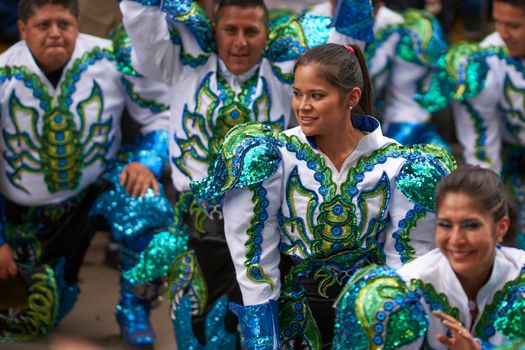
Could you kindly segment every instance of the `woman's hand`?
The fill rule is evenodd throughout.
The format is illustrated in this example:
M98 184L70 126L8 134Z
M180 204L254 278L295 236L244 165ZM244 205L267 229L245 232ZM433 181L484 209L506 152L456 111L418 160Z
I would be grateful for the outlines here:
M12 250L8 244L4 242L4 244L0 246L0 280L3 280L15 277L17 274L17 267L13 258Z
M136 162L132 162L127 165L122 171L120 175L120 183L122 186L126 186L126 193L131 196L135 198L138 196L144 197L148 188L151 187L156 195L159 191L158 183L153 173L145 166L140 163Z
M442 320L443 325L447 327L451 332L453 336L449 337L443 334L437 334L437 340L446 346L449 350L481 350L481 345L461 323L457 320L451 316L444 313L440 311L433 311L432 314Z

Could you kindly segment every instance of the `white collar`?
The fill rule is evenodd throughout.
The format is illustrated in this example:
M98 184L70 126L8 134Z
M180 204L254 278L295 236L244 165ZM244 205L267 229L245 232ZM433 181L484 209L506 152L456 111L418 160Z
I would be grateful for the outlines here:
M260 67L260 63L258 63L251 68L247 72L240 74L235 74L229 71L222 59L218 58L218 71L222 78L223 77L232 89L237 93L239 92L242 84L243 83L254 76L256 72Z

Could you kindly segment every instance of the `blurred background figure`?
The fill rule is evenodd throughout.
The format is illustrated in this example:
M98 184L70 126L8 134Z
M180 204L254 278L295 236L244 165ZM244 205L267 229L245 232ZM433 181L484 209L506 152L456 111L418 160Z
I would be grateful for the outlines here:
M438 132L437 128L431 123L431 114L415 100L416 94L421 93L426 89L429 79L438 60L447 50L447 44L439 23L432 15L425 11L416 8L423 8L423 1L407 1L391 0L383 1L373 0L375 12L374 30L375 42L366 47L367 60L374 89L374 95L376 110L382 117L382 124L385 135L394 139L404 145L410 145L425 143L437 145L449 149L447 144ZM406 8L407 2L410 7Z
M2 0L0 3L0 52L4 50L19 39L19 33L17 25L18 15L18 4L19 0Z
M457 138L463 147L463 155L466 162L489 168L501 174L518 205L519 218L518 231L518 245L525 248L525 121L524 117L525 113L525 1L509 0L496 0L493 4L493 13L496 31L489 35L481 43L467 42L460 42L452 46L440 60L429 89L419 101L429 110L436 111L452 104Z
M89 34L104 38L109 36L111 32L121 21L122 16L117 1L99 0L79 0L80 22L80 32Z

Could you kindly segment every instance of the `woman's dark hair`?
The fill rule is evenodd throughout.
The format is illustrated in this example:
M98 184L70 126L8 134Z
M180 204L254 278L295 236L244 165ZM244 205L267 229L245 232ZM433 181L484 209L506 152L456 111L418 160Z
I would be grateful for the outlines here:
M510 225L503 242L507 245L515 246L515 237L517 229L517 210L515 201L505 187L500 177L493 171L469 164L465 164L460 166L441 181L438 186L436 192L436 208L438 212L447 194L452 193L460 193L465 194L471 198L474 204L480 212L485 212L490 213L495 223L505 216L509 216Z
M367 67L363 53L357 45L323 44L308 50L295 64L294 71L300 66L315 64L319 65L318 71L321 77L335 86L339 88L342 93L346 94L356 87L360 88L362 93L358 104L354 110L359 114L371 114L371 85Z
M75 17L79 17L79 9L77 0L20 0L19 5L19 17L22 22L26 22L34 15L36 10L41 8L46 5L58 5L63 7L69 10Z

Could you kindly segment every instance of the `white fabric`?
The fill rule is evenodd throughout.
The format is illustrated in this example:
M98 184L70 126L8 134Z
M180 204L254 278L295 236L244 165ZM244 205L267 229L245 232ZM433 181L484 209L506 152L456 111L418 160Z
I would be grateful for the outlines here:
M42 167L45 162L40 154L45 112L40 105L40 100L34 96L33 90L24 85L24 81L13 77L0 83L0 107L1 125L4 133L0 135L0 143L3 156L0 161L0 186L2 194L8 199L22 205L30 206L59 203L75 195L95 181L105 171L107 162L115 156L120 146L121 140L120 122L123 110L127 108L132 116L140 125L143 134L156 130L167 129L169 111L156 114L132 101L121 80L124 76L117 70L115 61L104 58L88 66L87 70L80 74L80 79L75 85L75 90L68 96L73 100L68 110L72 115L76 127L79 132L84 125L84 132L80 137L81 142L85 142L81 149L84 164L78 186L74 189L55 192L50 192L44 178ZM0 56L0 67L24 66L41 81L56 104L67 73L73 66L76 59L98 47L102 49L111 49L111 41L80 33L71 60L66 65L56 88L52 85L36 63L25 41L18 42ZM160 103L169 104L165 85L138 78L126 76L127 80L133 83L133 90L146 99L153 99ZM26 132L34 147L30 148L26 141L11 142L12 149L6 144L5 133L13 134ZM79 102L87 100L96 84L101 88L101 101L93 101L84 106ZM94 137L88 142L90 128L93 124L107 122L111 119L109 132L94 128ZM22 105L31 110L16 108L10 113L10 100L13 96L17 97ZM23 170L11 181L8 174L23 166L40 169L35 171ZM22 163L11 166L5 158L23 154ZM83 125L78 111L83 109L86 119ZM27 153L42 163L35 164L27 158ZM110 144L107 149L96 145L106 142ZM31 119L33 114L37 117L34 126ZM92 163L86 163L92 159L96 160Z

